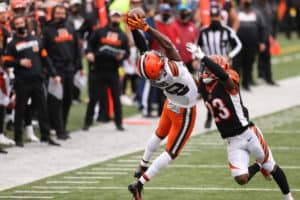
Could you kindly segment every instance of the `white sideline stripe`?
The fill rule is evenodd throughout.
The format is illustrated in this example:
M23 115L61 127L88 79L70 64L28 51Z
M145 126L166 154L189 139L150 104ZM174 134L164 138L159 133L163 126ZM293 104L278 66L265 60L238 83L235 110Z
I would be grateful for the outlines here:
M22 196L24 195L20 196L12 195L14 196L0 196L0 199L52 199L55 197L49 196Z
M208 145L213 145L220 146L226 144L222 142L205 142L201 141L203 142L197 142L193 141L187 144L188 145L205 145L203 146Z
M50 184L97 184L100 182L96 181L48 181L45 183Z
M140 160L139 159L131 160L127 159L129 160L126 159L124 160L117 160L118 163L139 163Z
M132 156L129 158L136 159L140 160L142 157L142 155L135 155L133 156ZM191 154L186 152L182 152L181 151L180 156L188 156ZM157 153L153 154L153 156L151 157L156 157L160 155L162 152ZM190 144L192 143L188 143L187 145Z
M83 180L87 179L85 180L91 179L89 180L94 179L94 180L99 179L113 179L113 177L109 177L97 176L66 176L64 177L63 178L63 179L67 179L74 180L78 179L79 180Z
M262 132L264 133L262 134L300 134L300 130L266 130Z
M167 166L169 168L206 168L210 169L214 168L216 169L229 168L229 166L227 165L220 165L216 164L208 165L192 165L176 164L172 164ZM300 166L285 166L281 165L280 167L284 169L300 169ZM132 167L133 169L133 171L136 167L136 165L128 164L123 166L126 167ZM118 164L109 164L106 166L111 166L113 167Z
M268 191L272 192L274 191L278 192L279 190L279 188L242 188L237 187L233 188L215 187L147 187L147 190L183 190L202 191ZM90 190L127 190L127 187L100 187L78 186L72 187L74 186L63 186L64 189L71 189ZM300 192L300 189L298 188L292 188L292 192ZM39 189L47 188L46 186L34 186ZM50 188L56 189L60 188L57 186L55 186L53 187Z
M272 58L271 63L274 64L278 64L291 61L292 60L296 60L300 59L300 54L299 53L292 55L288 55L278 58Z
M202 152L204 148L205 149L210 149L208 148L215 149L226 149L226 148L225 144L224 146L217 146L211 145L213 146L203 147L204 146L200 147L200 146L197 148L183 148L183 151L190 152ZM300 150L300 147L296 147L280 146L270 146L271 150L277 150L288 151L292 150L292 151L296 150Z
M70 192L71 191L57 190L16 190L18 191L14 191L14 193L20 193L27 194L25 193L34 194L56 194L54 193L61 194L66 194Z
M125 175L129 173L127 172L105 172L91 171L88 171L84 172L76 172L77 175ZM115 167L118 165L113 166ZM119 164L118 166L120 166Z
M95 168L90 169L93 171L130 171L133 169L129 168L106 168L102 167L98 168L97 167Z

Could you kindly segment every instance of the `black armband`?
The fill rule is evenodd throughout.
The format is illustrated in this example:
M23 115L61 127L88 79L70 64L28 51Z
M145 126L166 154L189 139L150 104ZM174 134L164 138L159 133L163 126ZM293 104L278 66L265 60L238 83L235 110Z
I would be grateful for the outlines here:
M148 51L149 49L146 43L145 39L141 33L139 32L141 31L136 30L132 30L133 37L135 42L135 44L140 51L141 52L143 53L144 52Z
M206 67L222 81L226 81L229 77L229 75L224 71L222 67L221 67L216 63L206 56L202 59L202 63L203 62L205 67Z

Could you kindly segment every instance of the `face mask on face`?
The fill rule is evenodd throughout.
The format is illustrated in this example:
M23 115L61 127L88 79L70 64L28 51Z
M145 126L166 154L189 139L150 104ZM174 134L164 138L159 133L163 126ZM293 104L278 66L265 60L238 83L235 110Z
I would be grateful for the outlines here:
M25 28L27 27L19 27L15 29L17 30L16 31L17 33L22 35L25 34L27 29Z
M165 22L167 22L170 17L170 14L166 13L165 12L162 16L162 20Z
M219 28L221 25L220 21L216 20L212 20L211 23L211 25L210 25L213 30L214 28L214 30Z
M186 20L190 15L187 13L180 13L180 19L182 20Z
M246 1L244 4L245 9L248 10L249 10L252 4L251 2Z
M58 18L57 17L56 22L58 25L63 25L66 19L64 18Z
M120 22L111 22L111 26L114 28L119 28Z

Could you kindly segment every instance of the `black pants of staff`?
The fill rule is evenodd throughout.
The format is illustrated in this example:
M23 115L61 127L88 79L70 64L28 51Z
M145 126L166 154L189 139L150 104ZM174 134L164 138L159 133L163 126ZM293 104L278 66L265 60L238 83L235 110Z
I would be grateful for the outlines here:
M255 56L258 51L258 47L257 46L253 46L245 45L243 43L243 47L239 54L233 59L233 66L236 71L242 76L242 86L243 88L248 90L250 88L250 84L253 83L253 75L252 77L253 65L255 60Z
M0 105L0 133L4 133L4 124L6 111L5 107Z
M271 57L269 49L270 49L270 45L269 41L267 41L265 42L266 46L266 50L264 52L260 52L259 54L258 61L258 75L259 77L264 79L267 83L272 84L273 84L272 74L271 67Z
M46 101L46 96L44 83L41 81L32 82L28 83L20 82L16 81L15 86L16 97L15 118L14 135L16 143L17 142L21 142L22 140L22 130L23 126L24 114L27 104L29 98L33 99L32 100L33 106L34 104L38 108L37 113L37 114L42 140L49 140L49 129L50 131L49 124L48 113Z
M85 126L89 126L93 123L94 109L96 104L100 99L100 112L107 113L108 113L108 107L107 94L106 90L108 86L111 90L114 107L114 119L116 126L118 126L122 125L122 109L120 99L121 89L119 77L118 73L111 74L95 73L89 76L90 79L89 82L89 101L85 117Z
M69 73L65 73L61 75L63 87L63 98L64 99L60 100L49 94L48 97L49 116L51 124L51 127L54 128L58 137L63 137L67 134L66 129L68 117L72 102L73 86L73 82L74 74L70 72Z

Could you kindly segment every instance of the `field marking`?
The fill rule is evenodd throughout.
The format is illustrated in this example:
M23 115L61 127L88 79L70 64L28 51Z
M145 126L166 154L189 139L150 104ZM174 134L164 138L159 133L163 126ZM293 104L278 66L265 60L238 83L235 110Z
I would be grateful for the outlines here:
M121 159L116 161L119 163L139 163L140 159L133 159L135 160L131 159Z
M300 59L300 54L298 53L291 55L284 55L286 56L272 58L271 63L276 65L277 64L289 62L293 60L297 60Z
M206 168L210 169L214 168L216 169L229 168L229 166L224 164L225 165L217 164L210 164L198 165L180 164L170 164L172 165L168 165L167 168ZM280 167L284 169L300 169L300 166L288 166L281 165ZM126 164L121 166L128 167L132 167L132 171L133 170L138 166L136 165L130 164ZM118 164L107 164L107 166L109 166L113 167Z
M96 180L96 179L103 180L101 179L105 180L104 179L108 180L113 179L113 177L109 177L97 176L66 176L64 177L63 178L63 179L76 180L90 180L88 179L93 180L91 179Z
M200 191L259 191L280 192L279 188L245 188L237 187L233 188L215 187L174 187L170 186L168 187L145 187L145 190L181 190ZM64 189L71 189L90 190L127 190L127 187L103 186L105 187L97 186L90 186L92 187L86 186L63 186ZM291 188L292 192L300 192L300 188ZM35 188L40 189L48 188L45 186L35 186ZM58 189L59 187L54 185L53 189Z
M93 171L130 171L133 169L129 168L120 168L122 167L114 168L110 168L98 167L100 168L95 167L95 168L90 169Z
M77 175L125 175L129 173L127 172L104 172L98 171L100 172L96 171L88 171L84 172L76 172ZM119 164L118 166L120 166ZM115 165L114 167L116 167Z
M97 184L100 182L96 181L48 181L45 183L50 184Z
M183 150L185 152L202 152L204 148L205 149L210 149L208 148L215 149L226 149L226 145L222 146L213 146L215 145L209 146L210 145L206 146L200 146L197 148L193 147L191 148L190 149L188 145L185 149L184 147ZM300 147L296 147L280 146L269 146L271 150L286 151L299 151L300 149Z
M300 130L266 130L262 132L264 133L262 134L300 134Z
M65 194L70 193L70 191L60 190L16 190L18 191L14 191L14 193L18 193L29 194L27 193L32 194L56 194L54 193L59 194Z
M52 199L55 197L49 196L22 196L12 195L10 196L0 196L0 199Z

